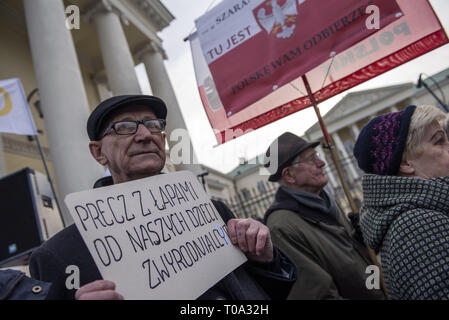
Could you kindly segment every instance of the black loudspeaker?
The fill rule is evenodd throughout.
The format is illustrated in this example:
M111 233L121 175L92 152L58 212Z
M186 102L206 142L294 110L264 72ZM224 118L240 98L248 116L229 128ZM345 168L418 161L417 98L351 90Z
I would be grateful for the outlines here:
M0 267L8 267L27 263L27 259L31 252L49 238L59 231L63 229L63 223L49 184L46 176L29 168L25 168L0 178Z

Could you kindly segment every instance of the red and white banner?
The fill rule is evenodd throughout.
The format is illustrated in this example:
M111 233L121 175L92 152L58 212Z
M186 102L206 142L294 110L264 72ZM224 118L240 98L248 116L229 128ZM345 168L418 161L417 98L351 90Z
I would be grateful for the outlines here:
M328 0L324 1L306 0L225 0L195 22L202 49L217 88L219 96L228 115L234 114L327 60L331 52L339 53L378 30L366 28L367 8L371 5L377 6L380 29L403 15L394 0Z
M328 0L300 0L290 2L286 0L269 1L247 0L226 0L197 20L197 33L190 37L194 65L201 98L212 127L215 131L218 143L223 143L240 135L310 106L310 102L300 76L306 74L316 98L320 102L449 42L446 35L427 0L382 0L378 1ZM373 4L379 8L379 30L366 29L366 21L370 15L364 9ZM331 52L336 52L329 70ZM283 19L284 24L276 23Z

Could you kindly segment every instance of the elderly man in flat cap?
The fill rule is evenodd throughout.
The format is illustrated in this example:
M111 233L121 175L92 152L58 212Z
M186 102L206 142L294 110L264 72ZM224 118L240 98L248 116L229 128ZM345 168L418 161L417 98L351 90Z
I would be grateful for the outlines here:
M158 97L142 95L127 95L113 97L102 102L91 114L87 123L87 130L90 141L89 146L92 156L102 165L108 167L112 177L103 178L96 182L95 187L121 183L160 174L165 164L165 135L164 131L167 112L166 104ZM249 261L235 270L202 295L199 299L254 299L285 298L295 280L295 267L277 248L273 248L268 228L261 223L252 219L234 219L234 215L223 203L212 201L227 225L229 236L232 242L245 252ZM54 299L123 299L121 295L115 291L114 283L103 279L75 225L73 224L50 239L34 252L30 261L30 273L35 278L50 282L55 292ZM79 267L82 287L77 291L66 288L66 267L73 264Z
M366 280L371 273L366 273L367 266L371 264L366 248L360 243L354 239L354 230L345 216L341 213L334 200L325 187L328 182L323 170L325 164L315 149L320 142L310 143L289 132L280 135L267 149L265 166L270 166L273 172L269 177L270 182L278 182L280 186L275 196L275 201L267 211L264 219L271 232L273 243L287 255L296 265L298 272L298 278L289 295L288 299L385 299L381 289L367 289Z

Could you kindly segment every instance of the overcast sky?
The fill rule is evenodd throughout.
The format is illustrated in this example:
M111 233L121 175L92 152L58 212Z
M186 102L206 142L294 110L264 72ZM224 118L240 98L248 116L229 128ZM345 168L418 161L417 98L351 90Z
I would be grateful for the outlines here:
M195 78L189 42L183 42L184 38L194 31L194 21L206 12L209 7L218 4L221 0L196 0L192 1L180 0L162 0L162 2L175 18L168 27L158 34L161 39L168 58L164 63L167 70L191 138L199 162L224 173L229 172L239 164L239 158L244 157L250 159L265 152L272 140L284 132L288 130L300 136L318 120L312 108L298 112L238 138L222 145L218 146L200 99ZM349 90L320 104L320 109L322 116L350 92L408 82L416 82L421 72L431 75L449 67L449 44L424 55L386 73ZM449 0L429 0L445 29L449 31ZM139 68L139 73L145 69Z

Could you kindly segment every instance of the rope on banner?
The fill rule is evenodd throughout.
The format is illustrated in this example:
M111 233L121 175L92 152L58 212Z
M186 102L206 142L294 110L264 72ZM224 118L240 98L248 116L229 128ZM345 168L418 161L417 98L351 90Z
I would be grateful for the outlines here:
M330 72L334 59L336 55L336 52L334 51L333 50L330 54L331 60L326 74L323 80L323 82L320 89L318 96L316 98L317 102L319 102L319 98L321 94L322 89L323 89L327 78Z
M330 71L333 64L334 59L336 55L336 52L334 51L333 50L330 54L331 60L325 76L322 83L321 88L317 97L316 98L317 102L319 102L319 96L321 95L321 91L324 87L324 85L328 76L329 76ZM289 83L289 85L299 92L302 96L306 96L307 94L303 92L297 87L292 83L293 81ZM298 80L299 82L299 77Z
M306 94L300 90L299 91L299 87L298 89L291 81L289 84L300 93L304 96L306 96ZM298 80L299 82L299 77Z

